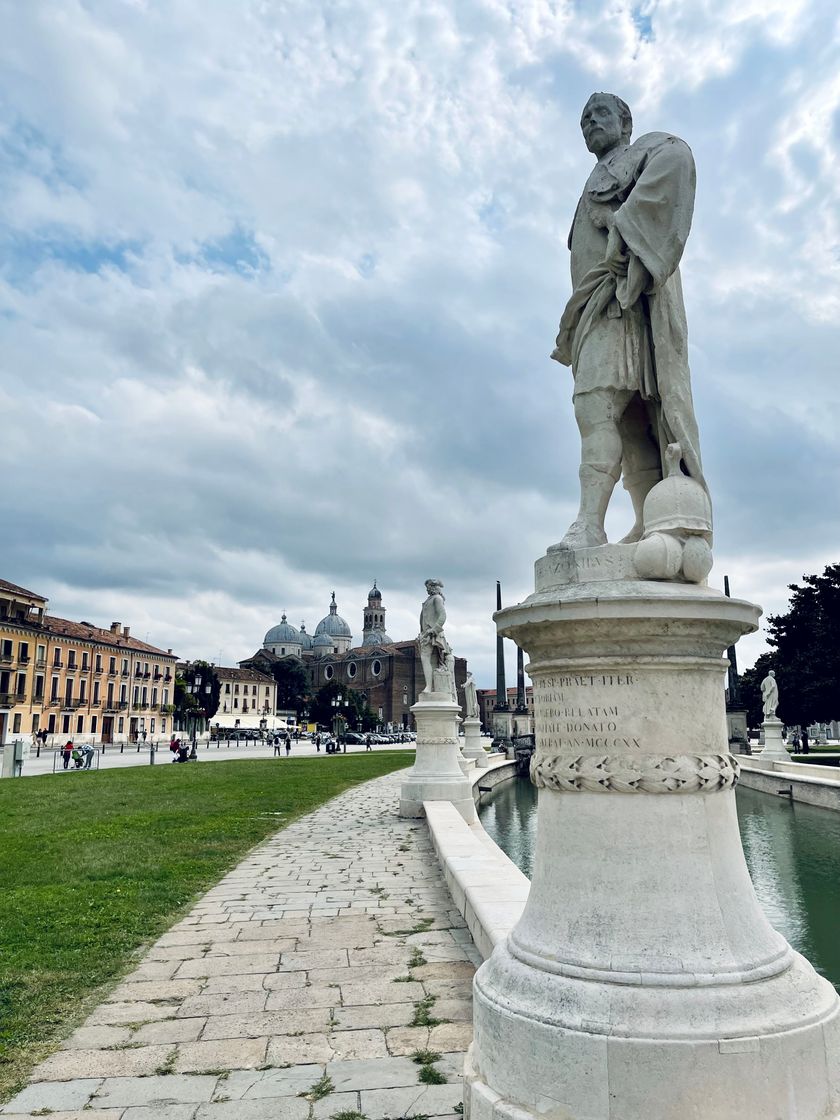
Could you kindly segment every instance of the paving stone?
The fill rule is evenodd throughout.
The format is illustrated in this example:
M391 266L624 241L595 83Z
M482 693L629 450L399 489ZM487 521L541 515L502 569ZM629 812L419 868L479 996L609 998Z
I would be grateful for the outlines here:
M430 979L425 981L423 985L427 993L435 996L440 1000L456 999L465 1000L472 1000L472 979L446 979L440 980Z
M356 1090L418 1085L418 1066L409 1059L395 1057L386 1057L375 1059L338 1061L327 1063L326 1072L332 1081L335 1091Z
M415 1004L406 1002L352 1007L353 1008L337 1008L334 1013L338 1029L346 1030L354 1029L400 1027L410 1024L415 1014Z
M163 1019L169 1017L173 1014L173 1005L158 1004L141 1001L128 1001L123 1003L105 1003L100 1005L88 1018L85 1025L98 1025L138 1023Z
M122 1109L104 1110L95 1109L91 1110L86 1108L83 1110L61 1111L45 1113L41 1112L31 1113L8 1113L0 1111L4 1120L42 1120L43 1116L48 1115L50 1120L120 1120L124 1114Z
M253 956L255 951L253 942L236 940L237 941L227 941L211 944L207 954L207 959L217 956ZM259 946L259 953L279 953L294 950L298 943L296 938L278 938L267 941L260 941Z
M454 1022L458 1021L465 1022L472 1022L472 999L456 1000L436 999L432 1009L432 1015L440 1020Z
M146 1024L140 1027L132 1037L132 1043L147 1044L188 1042L196 1040L199 1036L205 1024L205 1018L201 1017L163 1020L155 1023Z
M200 1105L194 1120L306 1120L309 1115L309 1103L301 1098L293 1097L275 1097L262 1100L245 1101L241 1100Z
M305 952L298 952L294 951L282 953L280 960L279 971L299 971L311 968L342 967L348 964L347 950L334 948Z
M132 973L125 977L123 983L128 984L151 981L171 979L178 966L177 962L172 960L155 960L149 959L140 964Z
M330 1012L326 1009L313 1009L254 1013L243 1015L218 1016L210 1017L205 1027L202 1038L209 1039L267 1036L298 1033L313 1033L325 1031L330 1022Z
M177 1012L178 1017L207 1016L242 1014L263 1011L268 995L263 989L255 991L214 993L195 995L183 1001Z
M102 1083L102 1078L83 1078L51 1083L34 1084L26 1087L4 1106L3 1113L43 1113L45 1109L51 1112L78 1110L82 1110Z
M62 1049L94 1049L120 1045L130 1041L132 1034L130 1027L120 1026L83 1026L74 1031L62 1045Z
M210 977L206 980L201 994L232 993L256 991L263 990L265 983L270 979L274 979L279 975L274 973L268 974L253 973L255 974L238 974L227 976ZM305 973L291 973L285 975L289 980L293 978L301 984L305 984Z
M457 1106L462 1103L462 1084L446 1084L444 1085L420 1085L416 1087L366 1090L361 1091L361 1100L360 1111L370 1120L384 1120L389 1117L440 1116L454 1113Z
M337 987L333 988L312 985L308 987L282 988L269 993L265 1006L265 1010L304 1009L338 1007L341 1002L341 989Z
M344 1007L382 1003L407 1002L414 1002L424 999L425 991L421 984L413 982L398 983L394 981L368 981L355 983L349 982L340 984L341 1002Z
M188 1075L170 1074L165 1076L105 1078L91 1103L100 1108L151 1105L166 1105L176 1103L207 1102L211 1099L219 1076Z
M174 1069L178 1073L197 1073L235 1069L254 1069L265 1064L268 1038L263 1037L190 1042L178 1046Z
M359 1092L334 1092L323 1098L312 1103L312 1120L330 1120L337 1113L345 1111L359 1112Z
M329 1044L333 1051L332 1058L340 1060L379 1058L389 1056L385 1040L384 1030L379 1029L365 1029L361 1030L334 1031L328 1036Z
M205 977L225 975L255 973L269 973L277 970L280 953L258 954L233 957L212 957L206 956L196 960L187 960L182 963L176 975L180 977Z
M198 1106L194 1103L182 1103L178 1104L132 1107L122 1113L121 1120L193 1120Z
M470 962L460 962L436 963L429 963L412 969L412 974L417 980L424 981L428 979L449 979L453 980L463 978L472 979L477 969Z
M293 1096L308 1092L323 1075L325 1066L318 1064L298 1065L289 1069L252 1072L242 1071L234 1071L224 1083L223 1094L231 1100L238 1100Z
M314 1033L295 1036L281 1035L270 1039L266 1057L266 1063L273 1066L282 1066L302 1064L325 1063L336 1056L328 1036L324 1033Z
M33 1079L43 1081L62 1081L77 1078L145 1076L153 1073L166 1063L172 1047L163 1045L113 1050L89 1050L79 1049L58 1051L36 1066L32 1074Z

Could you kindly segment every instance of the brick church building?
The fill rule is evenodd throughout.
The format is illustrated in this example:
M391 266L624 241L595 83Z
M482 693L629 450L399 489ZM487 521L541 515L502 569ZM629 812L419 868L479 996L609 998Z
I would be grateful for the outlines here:
M240 662L240 667L270 674L276 661L293 658L305 665L310 676L312 695L324 686L334 682L363 695L382 728L388 730L410 729L414 723L409 709L417 701L425 683L416 639L393 642L385 630L385 610L381 592L374 583L363 611L362 643L354 646L350 625L339 615L334 592L328 613L318 624L313 634L307 634L304 623L299 630L288 622L284 613L280 624L269 630L260 649L252 657ZM463 685L466 678L467 664L465 658L455 657L455 674L458 699L463 708Z

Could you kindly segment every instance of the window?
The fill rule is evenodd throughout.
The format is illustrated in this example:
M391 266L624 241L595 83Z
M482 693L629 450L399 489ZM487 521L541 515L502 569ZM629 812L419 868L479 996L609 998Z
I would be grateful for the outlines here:
M95 734L97 732L98 722L97 716L91 716L91 733Z
M45 664L46 660L46 645L38 644L36 648L36 656L38 664L41 665Z
M13 724L12 729L13 733L17 733L21 731L21 713L15 713L13 717Z
M59 679L57 676L53 676L51 682L51 700L57 700L59 695Z
M19 672L17 675L17 680L16 693L18 698L24 697L26 692L26 672Z
M44 675L39 675L35 677L34 688L34 700L42 700L44 696Z
M123 658L122 661L122 671L123 675L127 675L129 670L129 664L128 659Z
M100 681L94 681L93 686L92 703L95 705L99 703L100 699Z
M67 665L68 669L76 669L76 650L68 650L68 663Z
M133 704L136 705L139 703L139 686L134 686L133 695Z
M61 654L61 647L56 647L54 651L54 661L53 663L55 667L61 667L62 663Z
M327 665L324 671L324 675L326 680L332 680L334 674L334 670L331 665Z
M120 690L120 703L127 703L127 690L126 685L122 684Z
M162 702L165 707L169 704L169 690L164 688L163 693L163 697Z
M138 660L135 664L135 674L138 675L141 673L141 664Z
M65 683L65 701L68 706L72 704L73 684L73 679L68 679Z
M13 642L10 640L3 640L0 644L0 660L9 661L13 658Z
M373 676L379 676L381 672L382 667L381 662L378 658L372 662L371 671Z
M234 709L238 709L239 705L239 701L238 699L234 699L233 705Z
M230 682L226 682L225 687L225 692L226 694L230 694L231 690Z
M103 665L102 660L101 654L97 653L95 659L95 672L102 672Z
M158 691L157 687L153 687L152 692L152 706L156 706L158 702Z
M166 733L166 719L162 717L161 722L161 733L164 734Z
M77 718L76 733L79 734L83 733L84 727L84 716L80 715Z
M112 656L109 659L109 674L112 674L116 672L116 658Z
M148 690L146 686L143 685L141 695L141 703L143 708L147 707L148 697Z
M118 717L118 734L124 734L124 717Z
M81 679L79 683L79 701L83 703L86 699L86 690L87 682L85 679Z
M70 715L64 715L62 718L62 734L69 734L70 730L70 722L71 718Z
M29 642L19 642L19 651L18 658L21 663L28 663L29 659Z
M50 714L48 722L48 734L54 734L56 729L56 718L55 714Z
M81 667L82 671L87 671L89 667L89 659L87 651L83 651L81 659Z
M150 733L154 735L155 729L155 719L151 717L150 724Z
M355 678L357 671L357 665L352 662L348 664L347 671L347 676L351 679Z
M234 687L234 693L237 694L239 693L239 685L237 682Z
M40 723L40 718L39 714L33 714L32 719L32 732L38 732Z

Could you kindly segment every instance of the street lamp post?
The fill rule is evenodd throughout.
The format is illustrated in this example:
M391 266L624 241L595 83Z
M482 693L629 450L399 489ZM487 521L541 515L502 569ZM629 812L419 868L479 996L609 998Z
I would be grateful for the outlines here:
M212 691L212 686L209 678L202 688L202 678L200 674L196 674L191 682L187 684L186 689L196 700L196 706L190 713L192 720L192 748L189 756L192 760L197 758L197 738L196 734L198 713L204 714L209 697ZM203 692L206 706L199 706L198 702Z
M336 739L337 743L341 744L341 727L345 718L341 713L341 709L344 705L344 697L340 692L332 699L331 704L335 711L332 721L333 733ZM344 753L346 753L346 739L343 746Z

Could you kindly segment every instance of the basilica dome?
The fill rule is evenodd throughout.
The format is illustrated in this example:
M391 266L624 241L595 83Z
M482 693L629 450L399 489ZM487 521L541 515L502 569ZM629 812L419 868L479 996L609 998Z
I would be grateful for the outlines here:
M292 625L287 622L287 615L283 613L281 623L273 627L266 633L263 644L266 649L279 644L287 645L301 645L301 637L299 631Z
M308 633L305 628L305 622L302 622L299 633L299 639L304 652L312 650L314 642L313 636Z
M319 635L325 634L334 638L350 639L352 635L349 624L337 613L337 605L335 599L335 594L333 591L329 612L318 624L315 631L316 640Z

